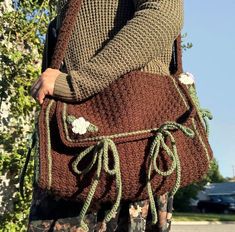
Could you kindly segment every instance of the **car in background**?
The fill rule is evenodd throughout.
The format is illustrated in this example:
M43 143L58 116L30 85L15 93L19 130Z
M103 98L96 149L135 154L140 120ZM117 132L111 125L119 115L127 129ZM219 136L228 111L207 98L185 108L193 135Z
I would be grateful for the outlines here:
M235 213L235 201L234 197L227 195L209 195L207 200L199 200L197 204L197 208L203 213L211 212L218 213L224 213L226 214L231 213Z

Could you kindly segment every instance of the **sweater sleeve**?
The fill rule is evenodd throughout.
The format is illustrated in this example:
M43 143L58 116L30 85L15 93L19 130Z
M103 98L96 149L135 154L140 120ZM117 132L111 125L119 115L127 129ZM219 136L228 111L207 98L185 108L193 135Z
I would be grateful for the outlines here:
M127 23L100 52L77 70L71 70L69 74L63 74L58 78L56 80L54 91L54 96L63 99L73 99L77 101L83 100L107 87L114 80L130 71L138 69L142 67L152 59L161 55L161 52L172 46L173 42L180 32L183 25L183 0L133 0L135 4L136 8L133 18L127 22ZM68 83L70 79L72 83ZM74 90L74 94L70 93Z

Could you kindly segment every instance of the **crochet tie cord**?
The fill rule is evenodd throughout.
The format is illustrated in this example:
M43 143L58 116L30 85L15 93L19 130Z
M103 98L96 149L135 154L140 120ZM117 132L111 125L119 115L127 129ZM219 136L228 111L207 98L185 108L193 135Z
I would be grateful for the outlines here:
M155 196L168 192L174 195L179 187L185 186L195 181L200 180L207 171L213 155L207 136L207 125L206 117L211 118L211 114L207 111L201 109L196 94L194 84L183 84L178 77L182 73L181 46L180 36L175 40L172 58L171 71L172 75L165 76L139 71L132 71L114 81L106 88L100 92L81 102L69 103L63 102L57 99L46 98L42 106L36 127L38 139L36 149L36 164L35 183L41 188L68 200L83 201L84 205L80 213L80 225L87 230L84 220L85 213L97 203L112 202L113 206L104 220L109 221L117 209L121 200L133 201L145 199L149 199L151 211L153 218L153 223L157 223L157 216L154 199ZM65 52L71 30L80 6L80 1L70 0L67 13L61 27L51 64L51 68L59 68ZM25 167L21 176L24 177Z
M150 203L150 207L152 215L153 221L153 223L157 223L157 212L156 210L154 198L151 186L151 177L152 167L153 165L154 169L159 175L164 176L168 176L172 174L174 170L176 170L177 176L176 182L174 187L171 193L173 195L175 194L180 186L181 172L181 167L179 157L177 152L176 143L176 142L173 136L170 132L171 130L178 129L182 131L185 135L191 138L193 138L195 134L194 133L191 129L183 126L177 123L171 122L169 122L164 124L158 129L155 131L157 132L154 140L151 146L150 151L150 162L148 172L148 177L147 186ZM157 162L157 158L160 152L160 149L161 145L166 152L169 157L171 157L172 161L171 167L166 171L162 171L158 168L156 164ZM173 150L172 152L170 148L169 148L165 142L165 137L169 136Z
M89 207L93 197L100 178L102 166L107 174L111 175L116 177L117 192L118 192L116 200L112 208L109 213L105 217L106 222L110 221L116 211L117 212L121 200L122 192L122 186L119 159L119 155L116 147L114 142L110 139L104 139L97 144L97 146L93 146L89 147L84 151L80 153L74 162L72 166L75 173L79 175L88 173L97 161L97 170L95 178L92 183L91 187L80 214L81 225L84 227L85 225L83 220ZM82 159L89 154L94 149L92 161L83 171L78 170L77 166ZM112 152L114 161L114 168L112 169L109 168L109 154L108 156L109 148ZM98 148L98 152L97 149L95 149Z

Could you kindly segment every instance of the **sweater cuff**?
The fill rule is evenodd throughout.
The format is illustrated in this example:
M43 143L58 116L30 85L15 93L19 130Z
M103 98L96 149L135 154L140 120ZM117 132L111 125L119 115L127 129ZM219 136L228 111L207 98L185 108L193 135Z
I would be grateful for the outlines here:
M61 73L56 79L53 94L53 96L62 100L67 101L76 101L76 98L74 90L71 83L71 78L68 74L64 73Z

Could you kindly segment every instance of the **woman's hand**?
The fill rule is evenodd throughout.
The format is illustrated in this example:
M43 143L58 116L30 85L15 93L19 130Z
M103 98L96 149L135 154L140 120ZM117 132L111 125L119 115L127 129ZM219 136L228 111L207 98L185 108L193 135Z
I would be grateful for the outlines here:
M57 78L61 73L58 69L55 69L47 68L41 75L36 82L32 85L31 90L31 95L35 100L39 102L40 106L42 104L44 99L46 95L51 95L52 97L54 89L55 81Z

